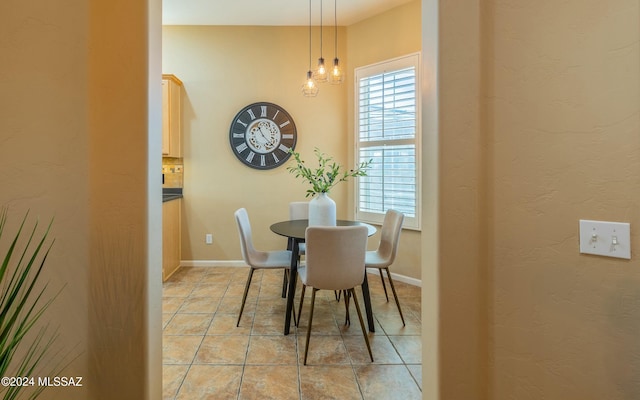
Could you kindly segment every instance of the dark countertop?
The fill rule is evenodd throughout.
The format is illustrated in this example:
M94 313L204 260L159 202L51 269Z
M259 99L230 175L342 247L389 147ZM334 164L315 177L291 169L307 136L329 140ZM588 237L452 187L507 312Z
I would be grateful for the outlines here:
M165 202L178 199L183 197L182 190L182 188L163 188L163 202Z

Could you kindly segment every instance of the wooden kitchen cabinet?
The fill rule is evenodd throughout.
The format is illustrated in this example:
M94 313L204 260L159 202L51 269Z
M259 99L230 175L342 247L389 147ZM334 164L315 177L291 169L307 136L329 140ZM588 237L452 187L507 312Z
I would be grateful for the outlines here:
M180 267L181 257L181 198L169 201L163 202L162 210L163 250L162 264L163 272L162 270L163 282L167 279Z
M181 158L182 154L181 98L182 94L182 83L175 75L165 74L162 80L162 117L163 121L162 128L162 152L163 156Z

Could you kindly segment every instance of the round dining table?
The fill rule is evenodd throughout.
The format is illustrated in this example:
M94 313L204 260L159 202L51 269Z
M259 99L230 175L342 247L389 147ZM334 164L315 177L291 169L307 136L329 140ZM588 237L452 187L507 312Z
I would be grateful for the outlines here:
M289 238L290 242L290 249L292 253L289 278L284 330L284 334L288 335L290 331L291 317L293 313L293 301L295 294L297 275L297 270L299 262L299 256L294 256L299 254L299 244L305 241L305 235L306 229L309 225L307 219L289 220L275 223L270 226L271 231L279 235ZM361 286L365 307L368 325L370 332L375 332L371 301L366 272ZM375 234L377 230L374 226L357 221L345 220L336 220L336 226L355 226L359 225L366 226L368 230L368 236Z

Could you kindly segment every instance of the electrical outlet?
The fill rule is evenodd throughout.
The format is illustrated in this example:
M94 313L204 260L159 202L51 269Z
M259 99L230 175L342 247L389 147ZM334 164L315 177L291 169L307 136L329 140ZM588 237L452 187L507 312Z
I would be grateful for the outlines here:
M209 233L205 235L205 243L208 244L212 244L213 242L213 238L212 234Z
M580 230L580 253L598 255L610 257L629 259L631 258L630 241L630 223L583 220L579 220Z

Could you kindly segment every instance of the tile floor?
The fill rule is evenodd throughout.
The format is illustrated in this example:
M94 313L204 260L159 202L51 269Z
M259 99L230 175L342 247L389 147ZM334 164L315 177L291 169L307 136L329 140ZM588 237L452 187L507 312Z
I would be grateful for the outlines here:
M386 302L379 276L368 274L377 331L369 334L375 363L370 362L354 306L351 311L353 325L344 327L344 304L336 302L333 291L318 291L307 365L303 365L305 338L311 291L307 291L300 327L292 327L290 335L283 335L285 300L281 296L283 270L255 272L240 326L236 328L236 321L249 268L219 267L202 268L182 267L163 286L163 399L193 400L208 399L281 399L421 399L421 289L398 281L396 285L406 322L404 328L389 288L390 302Z

